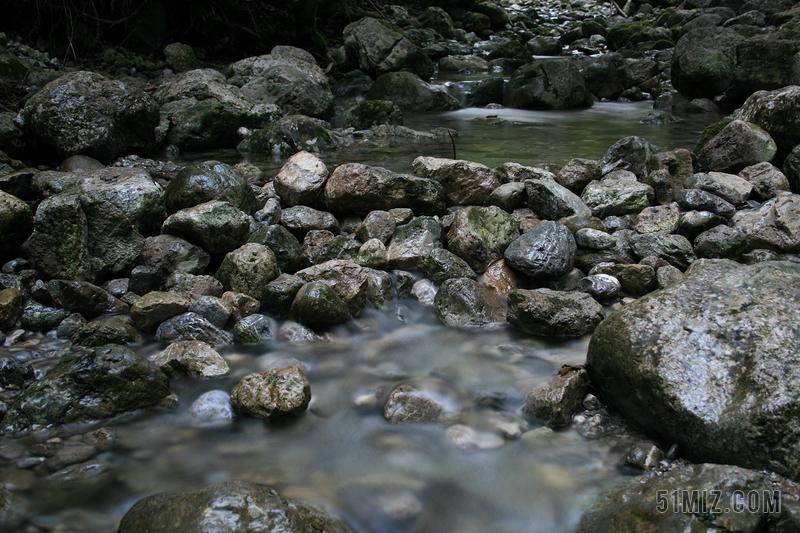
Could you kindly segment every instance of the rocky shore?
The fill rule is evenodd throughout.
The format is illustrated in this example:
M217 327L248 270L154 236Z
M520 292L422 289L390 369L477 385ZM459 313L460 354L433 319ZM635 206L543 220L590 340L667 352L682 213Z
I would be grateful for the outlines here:
M621 6L583 2L505 6L489 3L413 9L391 5L347 25L323 64L306 50L285 46L217 68L199 62L192 47L173 42L158 60L108 48L97 59L103 73L70 67L6 37L0 63L4 86L27 89L17 108L0 112L0 341L12 348L39 334L64 341L48 367L5 354L0 360L2 431L10 437L72 424L102 421L139 410L175 408L170 378L214 379L232 372L218 351L225 346L331 342L331 329L369 308L384 309L392 300L413 298L432 309L443 324L455 327L509 327L532 336L564 338L592 335L585 366L563 368L549 386L531 389L521 409L530 421L552 428L607 423L613 411L648 438L628 450L626 465L648 473L606 493L584 516L579 531L682 531L691 528L786 532L798 529L800 458L800 193L800 7L790 2L630 2ZM370 144L381 138L421 140L451 136L451 130L421 132L402 127L402 113L446 111L460 108L581 109L599 100L649 100L662 121L672 112L730 110L729 118L706 128L693 151L655 146L642 137L623 137L599 160L575 158L563 165L526 166L511 161L494 168L466 160L417 156L410 175L358 162L327 168L324 155L347 145ZM189 530L212 515L221 531L245 519L245 530L346 531L350 526L260 485L228 481L191 494L159 494L136 503L118 531L173 531L172 518ZM245 376L228 394L211 395L191 407L210 422L242 415L273 420L303 415L315 386L299 363ZM9 462L51 477L66 472L83 482L97 473L78 470L114 439L103 427L84 434L79 443L44 450L37 444ZM403 383L380 406L388 423L434 423L458 429L456 417L432 395ZM728 504L745 492L776 497L744 511L658 510L646 491L717 490ZM236 146L240 151L279 154L285 163L274 177L247 163L233 165L211 160L182 167L156 155ZM430 81L436 72L487 73L461 101ZM12 491L0 492L0 529L15 531L26 519L14 510ZM134 350L153 336L164 349L148 359ZM250 504L225 507L233 495Z

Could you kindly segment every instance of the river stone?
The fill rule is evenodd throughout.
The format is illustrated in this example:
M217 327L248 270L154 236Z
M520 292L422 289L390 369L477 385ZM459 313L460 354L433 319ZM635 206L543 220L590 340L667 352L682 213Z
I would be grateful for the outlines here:
M7 288L0 291L0 330L9 329L15 325L20 314L22 302L22 294L20 290L16 288Z
M278 277L280 273L274 253L269 247L254 243L248 243L226 254L216 275L227 290L244 293L262 302L266 297L264 289L269 282Z
M131 85L126 85L118 80L111 80L97 73L77 71L65 75L51 82L27 101L22 112L24 128L31 132L42 144L56 152L62 159L74 154L83 154L107 163L124 154L148 152L156 145L155 129L159 121L159 106L150 96Z
M293 155L283 166L273 180L273 184L276 192L284 202L290 206L301 205L311 205L323 191L329 173L324 163L317 156L305 151L301 151Z
M678 230L681 215L677 204L672 203L665 205L647 207L638 213L634 227L635 231L642 234L659 232L668 233L672 233Z
M191 70L195 68L197 63L197 59L191 46L181 43L175 43L167 44L162 51L167 64L174 72L183 72Z
M379 239L384 245L388 242L397 226L393 215L387 211L377 210L371 212L356 226L355 234L358 239L365 243L371 239Z
M38 331L48 331L56 328L61 322L65 318L70 315L70 310L46 306L31 300L24 306L20 322L22 327L26 329ZM3 321L0 317L0 329L6 329L2 325Z
M188 312L169 319L158 326L155 336L159 342L168 343L183 341L201 341L213 347L226 345L233 343L233 335L215 326L206 319L196 313Z
M189 409L189 414L195 424L202 427L214 427L223 426L229 424L235 416L235 412L230 400L230 396L227 391L219 390L211 390L200 395L191 405Z
M243 59L229 66L226 73L229 83L240 87L240 95L254 102L275 105L288 114L301 114L325 120L332 118L334 114L334 100L327 77L311 55L287 46L277 46L272 49L270 54Z
M120 522L118 533L139 533L145 531L152 533L166 533L181 529L185 531L255 531L267 533L308 533L312 532L347 533L351 530L342 522L322 512L291 499L285 498L269 487L245 481L226 481L189 493L159 493L140 500L127 512Z
M612 264L598 267L591 272L594 274L607 274L616 278L620 283L624 292L633 296L641 296L657 288L656 272L653 266L645 264Z
M154 291L144 295L131 306L131 317L138 328L144 331L153 331L163 322L171 318L182 314L188 311L191 303L187 298L174 292Z
M768 132L777 145L780 152L787 155L800 141L800 85L790 85L785 87L771 91L758 91L752 94L735 114L736 119L755 124Z
M156 355L151 361L168 376L192 375L207 378L226 376L230 374L230 369L226 361L209 345L201 341L179 341L171 344L162 352Z
M34 220L34 232L28 241L28 248L37 268L48 277L79 280L93 282L105 277L113 277L130 269L143 248L144 239L133 227L125 214L110 202L86 194L66 193L47 198L38 206Z
M590 182L582 191L581 200L590 209L592 215L601 218L614 215L619 216L638 213L653 203L655 195L652 187L631 178L632 174L624 171L615 171L599 181Z
M47 283L47 291L55 304L72 312L81 314L87 318L92 318L100 315L125 313L129 311L128 305L113 296L102 288L87 282L71 280L52 280Z
M444 409L441 403L430 394L424 391L420 391L408 385L400 385L392 391L384 407L384 417L392 423L435 423L444 421L445 417Z
M421 78L429 80L434 71L434 66L432 62L423 51L401 34L376 19L369 17L365 17L346 26L343 32L344 45L348 62L375 78L392 71L408 70L413 72Z
M6 389L23 389L36 380L36 375L32 366L26 363L24 364L11 357L0 357L0 386Z
M393 72L379 76L367 94L368 100L387 100L393 102L404 112L441 112L461 109L462 105L442 87L424 81L425 78L410 72Z
M529 205L538 216L548 219L554 220L575 215L589 217L592 213L588 206L575 194L552 179L547 178L524 181Z
M271 370L261 373L255 373L245 376L231 392L231 403L239 410L249 415L259 418L268 419L290 414L296 414L306 410L311 399L311 390L310 385L303 371L297 366L291 366Z
M119 315L90 321L73 334L70 339L74 345L88 347L94 347L115 344L125 345L130 344L137 344L141 343L143 339L136 329L133 320L127 315Z
M411 287L409 296L417 300L421 304L426 307L433 307L435 298L439 288L429 279L422 279L413 283L412 287Z
M305 283L303 280L295 276L284 273L268 284L265 289L266 296L263 304L262 309L279 318L288 318L292 303L297 293Z
M109 418L118 414L158 405L170 395L168 379L155 365L125 347L117 345L109 345L97 348L85 354L63 358L51 371L16 397L2 423L3 431L13 433L29 429L39 429L55 424L92 421Z
M677 41L671 64L673 84L681 93L694 98L706 97L711 98L727 91L734 81L737 56L736 50L739 43L746 39L732 28L712 27L691 29Z
M707 258L724 258L734 260L739 260L748 247L747 237L741 229L724 225L719 225L700 234L694 241L694 247L695 253L698 257Z
M214 200L178 211L167 218L162 227L162 233L169 234L185 238L189 241L200 246L211 253L224 253L237 248L246 242L249 235L250 219L247 214L238 209L232 203Z
M357 163L337 166L327 181L323 196L323 202L332 212L365 215L374 210L390 210L396 208L411 208L414 213L431 215L442 214L445 210L445 195L442 185L435 180L404 174L398 174L381 167L375 167Z
M141 254L137 261L145 265L159 268L169 272L180 270L192 274L201 274L206 268L210 261L210 254L198 246L192 244L186 240L176 236L163 234L146 238Z
M515 289L522 288L523 282L515 271L507 266L504 258L490 265L483 274L481 278L481 283L499 295L500 297L505 299L510 291Z
M458 278L466 278L477 280L477 275L464 260L447 249L441 248L436 248L427 256L423 259L423 270L426 276L436 284L441 286L447 279Z
M782 252L795 253L800 252L800 195L784 193L762 204L758 209L741 211L736 213L733 219L735 227L743 231L747 238L748 245L750 249L762 248Z
M363 307L366 300L368 284L364 268L354 262L345 260L332 260L321 264L312 266L297 272L296 276L306 282L320 281L330 286L345 303L352 314L356 314Z
M556 179L556 175L552 172L543 168L527 166L512 162L507 162L493 169L501 183L516 182L524 182L530 180L537 180Z
M421 216L404 225L397 226L387 249L387 258L392 269L422 269L424 259L435 249L442 247L442 226L434 217Z
M253 213L257 208L255 196L249 184L243 174L234 167L218 161L207 161L198 164L185 167L171 180L164 191L164 198L167 211L172 213L214 200L228 202L248 214Z
M542 288L534 290L513 290L509 292L507 318L509 324L520 330L534 335L564 337L582 336L591 333L605 317L604 308L588 294L577 292L563 292Z
M386 308L388 303L392 301L394 297L394 284L391 275L387 272L366 267L364 268L368 283L368 291L367 304L373 308L382 309Z
M323 230L312 230L306 235L300 259L300 266L303 267L319 264L336 259L356 261L361 247L361 243L354 239L345 235L338 235L334 237L330 232ZM322 234L325 236L320 239L315 239L315 234Z
M481 164L469 161L420 156L412 161L412 170L421 177L434 180L442 184L448 205L481 205L492 192L500 183L492 169Z
M608 274L592 274L579 280L576 290L589 294L601 303L610 303L616 300L622 288L621 284L617 278Z
M452 225L447 235L447 246L449 250L460 257L476 272L483 272L492 263L503 257L503 253L510 243L520 236L518 225L510 215L498 207L480 207L470 206L456 212Z
M631 245L634 252L641 258L652 256L660 257L679 269L684 270L695 260L695 255L691 243L684 237L679 235L660 233L649 233L645 234L634 234L631 238Z
M641 137L635 136L629 136L618 141L608 149L600 162L602 174L605 176L615 170L626 170L631 172L638 178L645 178L647 174L647 163L649 158L660 152L658 148Z
M675 192L675 200L681 209L688 211L694 210L699 211L708 211L714 214L727 218L732 217L736 210L734 205L716 195L700 189L682 189Z
M497 295L487 287L472 279L466 278L452 278L442 283L434 299L434 311L441 321L448 326L478 326L499 323L505 321L505 307Z
M583 368L569 369L564 373L560 372L544 387L537 387L530 390L526 396L523 410L525 414L531 417L544 426L551 428L556 428L569 425L573 414L583 410L582 402L588 391L589 383L589 376L587 371Z
M205 296L222 296L225 291L221 282L212 276L206 275L193 275L176 269L167 279L165 285L166 289L184 296L192 301Z
M313 118L303 115L290 115L280 119L264 128L256 131L251 135L243 139L237 146L238 151L249 153L255 153L278 154L287 158L296 152L284 140L288 138L293 140L299 150L316 153L334 151L340 149L340 142L337 137L330 129L330 124L322 120Z
M577 533L603 533L609 531L624 533L677 533L692 530L702 521L702 530L732 531L751 533L761 530L768 521L768 508L773 508L781 502L771 502L774 491L763 473L731 466L712 464L687 465L675 470L630 478L601 494L598 500L585 512L577 529ZM756 495L753 507L749 510L743 495ZM681 504L686 501L686 507L682 508Z
M590 344L587 359L592 380L610 404L621 410L630 421L666 442L678 442L686 457L696 461L712 461L774 471L795 478L800 470L798 456L797 382L798 324L790 318L800 301L800 265L775 261L746 266L729 261L701 259L691 267L684 282L656 291L615 312L597 328Z
M591 228L586 227L578 230L574 235L575 240L578 247L596 250L600 250L609 249L615 247L617 242L615 238L607 232Z
M34 214L30 207L23 201L17 197L0 190L0 234L4 235L0 246L0 258L4 257L18 248L30 236L34 229Z
M496 187L483 203L484 206L496 206L505 211L510 212L523 206L526 200L526 192L524 183L516 182L509 182Z
M201 316L219 328L223 328L234 313L234 307L232 304L220 297L210 296L203 296L192 302L188 310ZM230 294L238 294L242 296L247 296L241 293L232 293Z
M512 242L505 250L504 255L507 264L513 268L533 278L544 279L556 279L568 273L573 267L577 247L573 235L565 225L553 221L544 221Z
M587 65L581 72L591 93L600 99L616 100L623 91L633 86L633 79L625 58L617 52L611 52L600 56Z
M588 108L593 105L592 97L584 79L573 62L567 59L551 59L549 60L538 60L521 67L513 73L506 86L503 106L522 109L555 109Z
M342 299L327 283L312 281L300 288L292 302L289 314L291 319L311 327L334 325L346 322L351 315L347 305Z
M781 192L790 192L790 184L785 174L772 164L768 162L764 162L746 167L739 172L740 176L752 184L752 195L756 200L765 201L775 197Z
M339 232L339 224L335 216L328 212L322 211L305 206L300 205L281 210L281 224L299 239L304 237L310 230L328 230L335 234Z
M574 158L569 161L559 170L556 180L559 184L565 187L575 194L579 194L589 182L601 179L601 167L598 161L584 158Z
M438 64L440 72L469 72L473 74L486 73L490 70L490 65L488 61L480 57L473 55L452 55L440 58ZM502 101L502 91L500 94L500 101ZM480 107L480 104L475 104L475 107ZM475 87L472 87L474 95Z
M238 344L254 344L266 342L273 339L276 326L274 322L266 316L261 314L252 314L243 318L233 326L234 342Z
M697 155L700 168L712 171L735 173L750 165L771 161L777 152L777 146L771 136L765 130L754 124L738 120L734 120L727 125L714 137L704 144Z
M403 114L401 109L393 102L386 100L365 100L358 103L346 111L346 126L355 128L357 130L366 130L382 124L393 125L403 125Z
M708 211L687 211L682 214L678 224L678 233L684 236L691 241L695 239L697 235L716 226L727 223L727 219Z
M275 224L261 228L250 235L248 242L268 246L274 254L277 265L281 272L293 272L298 269L302 249L301 245L297 238L288 230L283 226Z

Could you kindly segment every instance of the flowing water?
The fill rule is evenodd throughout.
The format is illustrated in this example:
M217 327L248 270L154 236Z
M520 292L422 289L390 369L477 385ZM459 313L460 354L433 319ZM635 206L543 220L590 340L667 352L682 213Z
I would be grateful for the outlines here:
M91 532L113 531L124 512L141 497L163 491L187 491L225 480L241 479L269 484L284 494L333 511L359 532L566 532L574 530L582 512L602 490L627 474L619 466L626 445L614 437L587 438L574 428L552 431L539 427L521 414L526 392L549 381L561 365L584 363L589 338L555 342L520 334L507 327L461 329L442 327L431 310L412 300L396 300L382 310L365 310L347 324L331 330L332 341L299 345L272 341L256 348L229 347L220 352L232 367L232 376L215 380L183 379L171 381L180 404L173 411L151 411L105 424L117 432L116 447L90 460L104 462L109 472L88 483L61 488L17 465L28 456L12 453L34 441L4 440L0 449L8 460L0 474L18 503L44 530ZM719 116L689 115L679 124L648 126L639 122L650 110L650 104L599 103L589 110L549 112L470 109L441 114L406 116L406 125L419 131L441 126L457 130L457 157L495 166L509 160L523 164L564 163L573 157L600 158L610 145L626 135L641 135L663 149L693 146L702 128ZM269 423L244 416L210 428L197 423L189 407L202 393L212 390L230 391L243 376L288 362L305 365L313 396L308 412L294 419ZM330 169L342 162L362 162L408 173L414 156L452 157L452 144L447 140L353 148L323 157ZM393 387L405 383L434 394L457 421L456 425L416 424L394 425L385 420L381 409ZM66 440L98 426L63 428L40 438L57 437ZM229 151L184 156L196 160L211 157L237 163L243 156ZM272 173L280 167L280 161L250 155L250 160ZM151 356L163 347L151 341L137 350ZM37 349L35 339L16 354L30 357Z

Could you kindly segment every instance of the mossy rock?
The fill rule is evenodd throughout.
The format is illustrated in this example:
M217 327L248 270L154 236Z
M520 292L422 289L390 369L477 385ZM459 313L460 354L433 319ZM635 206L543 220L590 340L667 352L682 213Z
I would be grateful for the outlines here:
M698 154L707 143L714 138L729 124L734 120L731 118L727 118L721 121L711 124L705 127L693 150L694 154Z

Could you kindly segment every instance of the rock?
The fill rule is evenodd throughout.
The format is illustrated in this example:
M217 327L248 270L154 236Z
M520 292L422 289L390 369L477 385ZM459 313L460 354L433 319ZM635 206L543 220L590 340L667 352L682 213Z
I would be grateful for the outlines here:
M223 253L236 249L247 241L249 234L250 219L247 214L243 212L230 203L214 200L178 211L167 218L162 227L162 233L182 237L212 253Z
M695 259L695 255L691 244L684 236L661 233L648 233L646 234L636 234L631 237L631 245L635 254L641 258L652 256L656 256L665 260L674 266L682 270L686 269Z
M615 247L617 243L616 239L605 231L602 231L591 228L580 228L574 235L575 240L578 247L599 250L609 249Z
M9 329L15 325L20 314L22 301L22 294L20 290L16 288L7 288L0 291L0 330Z
M361 246L360 242L344 235L333 236L329 231L323 230L311 230L306 236L304 240L303 249L300 259L300 266L308 266L323 263L332 260L340 259L344 260L355 261L358 257Z
M505 307L497 295L488 288L474 280L467 278L452 278L442 283L434 300L434 310L436 314L443 323L450 326L479 326L503 322L505 318Z
M738 176L721 172L710 172L706 173L698 173L687 179L685 185L687 188L704 190L717 196L736 206L744 205L752 190L752 185L746 180Z
M601 99L616 100L624 90L630 88L633 84L632 76L625 59L620 53L612 52L601 56L590 63L581 72L591 93Z
M128 290L124 292L130 292L136 295L143 295L149 292L163 289L166 277L164 272L160 268L149 266L139 265L132 269L128 283ZM109 284L109 289L112 287Z
M543 288L534 290L511 290L508 295L508 305L507 320L509 324L520 330L534 335L563 337L581 336L592 332L606 316L602 306L588 294L572 292L561 292Z
M737 47L745 38L731 28L707 27L690 30L677 41L671 67L673 84L681 93L695 98L704 97L711 98L725 92L733 84L737 57Z
M389 241L396 227L396 223L392 214L387 211L379 210L369 212L356 229L355 234L358 239L365 243L369 240L374 238L385 244Z
M88 347L95 347L113 344L127 345L128 344L138 344L142 342L142 337L137 331L131 318L126 315L115 316L98 319L87 323L71 336L71 340L74 345Z
M301 151L292 156L283 166L272 182L276 192L289 206L302 205L311 205L322 192L329 174L325 164L316 156L310 153Z
M681 215L678 225L678 233L684 236L691 241L695 239L697 235L716 226L727 223L726 219L709 211L687 211Z
M249 242L267 246L271 249L274 254L277 265L281 272L293 272L298 269L302 249L300 243L295 236L284 227L280 225L274 224L260 229L250 235Z
M34 232L28 241L28 247L38 270L50 277L94 282L104 277L111 277L130 269L143 248L144 239L133 227L122 211L106 200L83 194L67 193L50 197L41 202L34 218Z
M524 183L516 182L505 183L495 188L482 204L485 206L496 206L507 212L511 212L523 206L526 200L526 192Z
M165 288L169 291L175 292L184 296L191 300L195 300L204 296L222 296L225 291L222 283L212 276L204 275L193 275L177 270L170 275L166 282Z
M510 243L520 236L518 225L509 214L497 207L480 207L470 206L456 212L452 225L447 234L448 250L460 257L476 272L482 272L492 263L502 258L503 253ZM429 275L434 282L439 283ZM466 275L462 277L471 277L471 275Z
M131 317L138 328L144 331L153 331L163 322L171 318L182 314L188 311L190 306L190 301L185 297L179 294L172 292L153 291L143 295L131 308Z
M223 530L276 532L281 529L289 533L297 533L316 530L332 533L346 533L351 530L342 522L322 512L282 496L269 487L245 481L229 481L220 483L189 493L159 493L140 500L125 515L119 525L118 533L132 533L144 531L155 533L165 533L173 530L176 523L187 529L202 530L210 524Z
M434 65L424 52L402 35L375 19L369 16L345 26L343 33L344 45L347 56L348 62L375 78L387 73L402 70L409 70L424 79L429 79L434 71Z
M59 323L56 332L58 338L69 338L77 332L82 327L87 323L86 319L78 313L73 313Z
M391 302L394 297L394 287L392 278L390 274L383 271L365 267L365 273L367 277L368 285L367 294L367 305L374 308L381 309L387 307L387 303Z
M771 91L758 91L752 94L735 114L736 119L754 124L767 131L776 143L780 153L787 154L795 146L800 143L800 114L798 110L798 102L800 102L800 86L791 85Z
M591 211L582 199L552 179L547 178L543 179L526 180L525 185L529 205L534 212L541 217L552 220L557 220L561 218L572 216L591 216Z
M229 424L233 419L235 415L234 409L230 401L230 396L228 392L221 390L211 390L200 395L190 406L189 413L195 424L202 427L215 427Z
M350 312L346 304L331 287L322 282L309 282L299 289L291 305L289 316L294 320L311 327L333 325L344 323L350 318Z
M712 193L697 189L682 189L675 192L675 200L681 209L689 211L708 211L716 215L728 218L732 216L736 211L735 206L729 202Z
M632 445L626 454L625 459L626 464L643 470L651 470L660 466L661 461L664 459L664 453L656 446L643 443Z
M503 104L507 107L523 109L555 109L588 108L593 105L591 94L584 79L572 61L565 59L539 60L523 66L516 70L509 80L506 89Z
M108 163L120 156L130 153L148 152L156 145L155 129L159 121L158 104L147 94L118 80L110 80L99 74L83 71L75 71L67 74L51 82L27 101L22 112L23 127L31 132L43 145L55 151L62 159L74 154L83 154Z
M647 168L648 159L661 151L658 148L641 137L635 136L629 136L618 141L608 149L600 162L603 177L615 170L626 170L631 172L638 178L644 178L648 175Z
M622 533L647 533L684 531L698 521L697 515L709 516L704 521L710 529L724 528L730 531L755 532L768 520L768 508L774 509L778 502L772 502L774 492L762 473L731 466L711 464L700 464L647 476L639 476L631 478L601 494L600 499L585 512L577 529L578 533L597 533L612 530ZM743 494L752 494L754 505L750 509L739 497ZM652 495L664 495L661 499Z
M486 59L473 55L452 55L444 57L439 60L439 72L459 72L464 73L468 72L474 74L489 72L490 64ZM502 91L501 98L502 100Z
M229 83L239 86L241 95L254 102L278 105L280 109L289 114L301 114L326 120L332 118L334 113L334 99L325 73L316 64L312 56L286 46L273 47L270 54L244 59L230 65L226 73Z
M665 266L659 267L656 273L658 288L664 288L674 284L683 282L685 278L684 274L677 268L671 265L667 265Z
M369 100L384 100L393 102L404 112L439 112L455 110L462 107L458 100L453 97L441 87L428 83L412 72L392 72L378 77L367 95Z
M547 386L531 389L526 396L523 411L542 425L551 428L556 428L569 425L573 414L582 410L582 402L588 390L589 382L588 372L583 368L569 369L564 373L559 372Z
M427 277L437 285L441 285L449 279L456 278L466 278L477 280L477 275L463 259L446 249L442 248L435 248L423 261L423 269Z
M533 278L544 279L556 279L569 272L572 268L575 260L576 246L572 233L561 223L550 221L545 221L512 242L505 250L504 257L507 264L513 268Z
M466 161L420 156L413 161L412 166L415 173L423 178L434 180L442 184L448 205L481 205L491 193L500 183L493 171L482 164Z
M599 161L581 158L574 158L569 161L559 170L556 180L559 184L565 187L574 193L579 195L585 186L592 181L598 180L602 177L601 167Z
M587 293L597 300L602 303L610 303L616 300L622 288L620 281L614 276L607 274L592 274L581 279L578 283L576 289L581 292Z
M724 258L734 260L739 260L744 252L748 250L748 244L746 235L741 229L724 225L720 225L706 231L698 235L694 242L694 251L697 256L703 258Z
M50 280L47 285L47 291L55 304L72 312L79 313L88 318L92 318L101 315L127 313L129 309L128 305L116 298L100 287L87 282L68 280Z
M739 172L740 176L752 184L752 195L756 200L765 201L775 197L781 192L790 192L790 185L786 176L776 167L772 164L767 162L764 162L746 167Z
M51 425L100 420L131 411L156 406L166 399L170 393L167 377L150 362L125 347L117 345L108 345L77 356L62 359L57 366L15 398L2 423L4 432L14 433L30 429L40 429Z
M777 147L774 141L766 131L752 123L737 120L733 120L714 137L704 144L698 154L698 163L700 167L707 170L734 173L738 172L745 167L759 163L771 161L777 152Z
M762 204L758 209L737 212L733 217L734 226L745 233L749 249L762 248L783 252L793 253L800 252L800 227L798 223L800 212L800 195L784 194Z
M174 72L183 72L191 70L196 67L197 59L191 46L177 42L169 44L164 48L163 52L166 63Z
M781 88L798 82L797 72L795 67L796 55L800 51L800 47L795 39L779 32L769 33L753 36L740 43L736 49L736 67L734 75L735 84L729 92L732 102L738 105L754 93L760 90L769 90Z
M657 288L656 272L653 266L645 264L613 264L593 269L592 274L607 274L612 276L618 280L624 292L633 296L641 296Z
M22 328L38 331L49 331L56 328L70 313L69 310L45 306L34 301L30 300L24 307L20 322ZM2 325L4 320L0 317L0 329L7 329ZM2 296L3 290L0 294L0 302L2 302ZM1 317L4 311L0 311ZM8 290L17 290L15 289L5 289Z
M190 274L203 274L210 261L210 254L198 246L194 245L182 238L166 234L146 238L141 254L137 260L145 265L155 267L168 272L180 270Z
M562 43L556 38L551 36L539 35L535 36L525 43L528 50L533 56L559 56L562 52Z
M297 293L305 283L301 278L284 273L267 285L265 289L266 296L263 305L263 309L279 318L288 318L291 305Z
M249 184L242 173L230 165L216 161L207 161L198 164L186 167L177 174L169 183L164 192L164 197L167 211L171 213L215 200L229 202L239 209L249 214L254 212L257 208L255 196Z
M434 249L442 247L442 231L441 224L432 217L423 216L416 218L407 224L397 227L387 249L387 258L392 269L421 269L424 260Z
M0 190L0 232L3 236L2 243L0 243L0 257L4 257L13 252L23 243L24 243L34 230L34 214L30 207L23 201L17 197Z
M281 224L285 227L297 237L302 239L309 231L316 230L327 230L335 233L339 233L339 224L335 216L328 212L322 211L305 206L300 205L282 210L281 219Z
M313 118L303 115L290 115L282 118L262 129L243 139L237 146L238 151L249 153L277 153L283 156L288 157L295 152L284 139L292 139L299 150L315 153L334 151L340 149L340 141L330 130L330 124L322 120Z
M449 14L440 7L429 7L421 13L418 18L423 27L430 28L434 30L446 39L451 39L455 37L453 21Z
M409 296L414 298L422 305L426 307L433 307L438 288L430 279L422 279L421 280L414 282L410 290Z
M280 273L274 253L269 247L254 243L247 243L225 255L216 276L227 290L245 294L263 302L266 297L265 288L267 284L277 277Z
M440 402L427 392L421 391L407 385L401 385L392 391L384 407L384 417L392 423L434 423L443 422L445 418L444 408Z
M403 125L403 113L399 106L393 102L386 100L366 100L358 103L347 111L346 118L346 126L353 127L357 130L365 130L381 124L396 125Z
M245 317L234 325L233 330L234 338L234 342L238 344L256 344L266 342L273 339L276 326L273 321L264 315L258 314L252 314Z
M231 392L231 403L239 410L247 414L258 418L269 419L291 414L297 414L306 410L311 399L311 390L310 385L303 371L297 365L270 370L262 373L256 373L245 376Z
M182 341L201 341L213 347L231 344L234 336L228 332L218 328L206 319L195 313L188 312L169 319L162 323L156 330L156 340L165 343L172 343Z
M191 303L188 310L201 316L219 328L224 328L227 323L234 312L234 306L221 298L213 296L202 296ZM248 296L240 293L231 293L246 297Z
M667 442L678 442L684 456L695 461L712 461L772 471L795 477L800 469L796 447L799 423L793 414L797 396L789 392L795 380L793 360L797 353L796 321L789 319L799 297L800 265L774 261L745 266L725 260L700 260L688 270L686 280L644 297L614 313L597 328L590 344L587 360L592 381L611 405L617 408L639 427ZM731 444L723 447L717 445L721 440ZM712 311L714 320L704 319Z
M364 268L351 261L343 260L333 260L304 269L296 273L297 277L307 282L320 281L328 285L346 304L351 314L355 314L363 308L367 297L368 283L366 273Z
M660 232L667 233L674 233L678 228L681 214L676 203L671 203L666 205L648 207L642 210L637 216L634 228L636 232L643 234Z
M240 320L243 318L259 311L261 306L258 300L244 294L227 291L221 295L221 299L231 307L232 311L231 317L235 320Z

